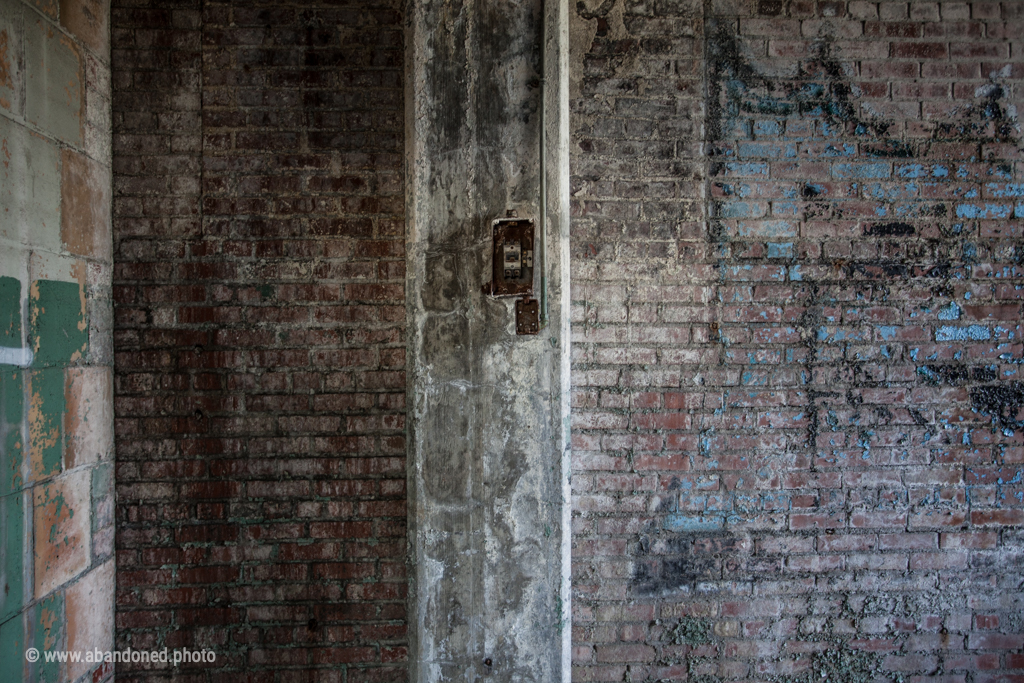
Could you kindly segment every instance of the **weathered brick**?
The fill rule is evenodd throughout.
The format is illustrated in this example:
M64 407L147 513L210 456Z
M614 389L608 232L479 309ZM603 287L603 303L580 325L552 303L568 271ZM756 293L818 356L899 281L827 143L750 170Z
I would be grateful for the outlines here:
M202 638L217 646L220 668L248 667L258 677L313 661L309 652L260 620L283 618L305 634L322 600L338 605L337 616L352 624L313 667L355 680L400 677L402 668L379 669L382 661L403 663L405 635L404 624L404 592L383 560L405 543L402 415L404 408L404 273L402 184L402 13L393 2L374 5L264 8L189 3L171 8L113 4L112 19L116 155L113 215L120 369L116 379L119 471L118 548L140 551L124 558L135 579L119 582L119 644L149 642L156 647ZM284 644L268 657L246 645L266 638ZM231 597L231 608L202 608L213 592ZM379 539L376 549L341 544ZM134 501L167 501L162 512ZM138 668L128 674L140 681L150 675ZM273 25L274 47L263 44Z

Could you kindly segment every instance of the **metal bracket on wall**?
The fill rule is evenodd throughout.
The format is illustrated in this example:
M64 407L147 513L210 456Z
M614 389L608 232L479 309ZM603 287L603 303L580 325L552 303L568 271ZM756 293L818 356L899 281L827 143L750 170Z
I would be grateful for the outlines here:
M535 299L526 297L515 302L516 330L517 335L536 335L539 331L539 302Z

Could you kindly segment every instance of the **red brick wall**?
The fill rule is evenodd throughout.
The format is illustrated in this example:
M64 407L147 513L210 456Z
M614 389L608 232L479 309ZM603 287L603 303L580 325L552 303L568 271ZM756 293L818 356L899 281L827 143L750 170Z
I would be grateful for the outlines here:
M575 681L851 680L1010 681L1024 680L1024 529L1021 311L1024 192L1016 109L1023 72L1024 4L1016 2L882 2L786 0L712 0L708 2L579 3L573 25L578 60L573 93L574 567Z
M300 674L347 682L404 680L405 639L404 294L402 19L399 2L278 3L115 2L112 11L115 172L114 204L116 353L118 645L136 648L206 647L217 652L216 679L290 680ZM119 667L125 681L151 678L139 667Z

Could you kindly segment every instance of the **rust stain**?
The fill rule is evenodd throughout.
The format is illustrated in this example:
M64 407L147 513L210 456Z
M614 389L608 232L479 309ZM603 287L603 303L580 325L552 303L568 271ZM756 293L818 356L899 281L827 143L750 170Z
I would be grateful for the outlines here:
M44 607L41 611L40 616L40 621L46 634L43 645L43 649L48 651L54 649L57 645L57 639L59 632L55 626L59 616L56 611Z
M8 142L5 137L0 143L0 150L3 156L2 162L5 168L9 168L10 164L11 154L8 147Z
M51 18L55 20L58 18L58 6L56 0L33 0L33 4L41 11Z
M77 575L89 565L90 552L89 547L88 474L57 480L48 485L37 487L34 493L35 510L34 519L36 595L43 595Z
M88 310L86 297L87 283L87 264L78 260L73 267L71 272L73 277L78 280L79 288L80 310L84 313ZM87 316L82 314L78 319L77 327L80 332L86 332L88 327ZM72 363L76 362L82 358L81 350L76 350L69 361Z
M38 317L46 312L44 307L39 306L37 307L30 307L30 324L34 327L38 325ZM40 295L38 284L39 280L33 280L30 286L30 298L35 301L39 301ZM36 338L31 340L33 354L38 354L41 340L37 335Z
M45 477L48 473L42 458L38 454L57 445L60 439L60 425L49 417L44 408L44 398L41 392L34 389L30 394L28 417L30 442L35 456L31 458L31 462L34 478Z
M11 63L8 54L8 50L9 38L7 29L0 31L0 86L5 86L9 88L13 88L13 82L11 76ZM8 103L5 107L10 108ZM0 100L1 104L5 100Z

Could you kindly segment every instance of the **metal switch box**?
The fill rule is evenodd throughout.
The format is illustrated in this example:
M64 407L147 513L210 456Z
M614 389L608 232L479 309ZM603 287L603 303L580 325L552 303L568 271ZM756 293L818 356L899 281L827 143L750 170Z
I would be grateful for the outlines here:
M484 287L485 292L493 296L520 296L533 294L534 226L534 220L509 217L492 221L492 261L493 267L490 285Z

